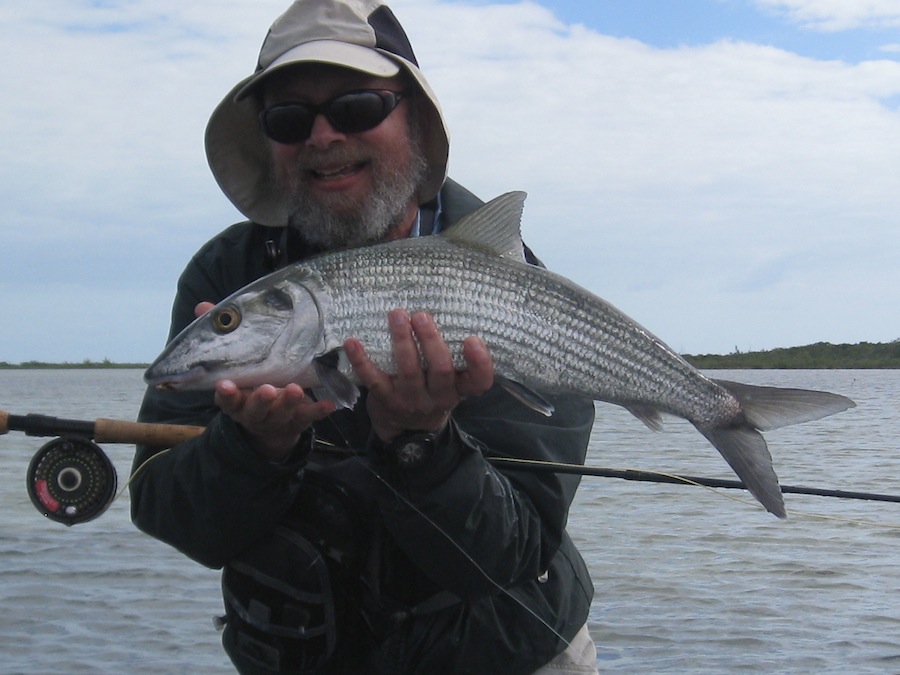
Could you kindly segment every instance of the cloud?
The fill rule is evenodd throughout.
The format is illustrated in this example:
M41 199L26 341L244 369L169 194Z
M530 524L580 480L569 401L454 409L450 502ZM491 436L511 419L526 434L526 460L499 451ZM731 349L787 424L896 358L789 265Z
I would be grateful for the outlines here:
M804 27L827 32L841 31L859 28L873 28L880 29L900 26L900 7L895 0L755 0L757 4L764 8L771 9L784 14Z
M882 308L900 306L896 216L900 209L895 170L900 163L900 63L885 59L854 64L805 58L784 50L735 40L666 50L563 23L538 2L492 5L427 0L392 2L445 109L452 135L451 175L485 198L513 189L527 189L525 236L545 262L622 307L679 349L714 352L735 347L789 346L809 341L891 340L900 335L899 319ZM69 0L50 13L36 3L9 3L0 10L0 57L18 66L0 71L0 88L9 93L0 109L0 195L4 204L0 289L15 297L15 312L4 311L1 360L112 358L148 361L159 349L177 276L195 250L213 234L241 218L217 188L206 166L201 137L210 111L233 85L252 71L265 30L286 6L285 0L98 3ZM53 324L65 326L51 341L45 337ZM42 314L55 303L56 323Z
M900 118L889 100L900 93L900 63L873 60L856 64L817 60L763 45L728 40L667 50L557 22L550 12L529 3L496 7L404 7L421 60L443 101L453 135L451 173L485 196L516 188L527 189L526 237L548 264L610 299L681 349L729 349L745 335L757 345L795 344L804 337L838 340L889 339L900 331L897 318L860 330L859 314L900 299L890 288L861 282L871 274L892 277L889 255L900 255L894 231L899 203L895 167L900 159ZM447 26L461 26L464 44L447 38ZM770 307L778 320L760 326ZM685 323L684 314L697 312L698 324ZM491 36L504 35L499 46Z

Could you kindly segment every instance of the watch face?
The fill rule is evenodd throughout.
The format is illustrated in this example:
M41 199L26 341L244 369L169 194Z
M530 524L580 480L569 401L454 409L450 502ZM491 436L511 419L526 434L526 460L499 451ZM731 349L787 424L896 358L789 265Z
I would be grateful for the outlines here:
M390 444L390 448L397 463L400 467L409 468L420 466L429 460L432 454L435 437L434 433L421 432L408 435L404 435L396 439Z
M427 452L424 444L417 440L410 440L398 446L395 452L395 456L397 461L401 466L410 467L416 466L425 461Z

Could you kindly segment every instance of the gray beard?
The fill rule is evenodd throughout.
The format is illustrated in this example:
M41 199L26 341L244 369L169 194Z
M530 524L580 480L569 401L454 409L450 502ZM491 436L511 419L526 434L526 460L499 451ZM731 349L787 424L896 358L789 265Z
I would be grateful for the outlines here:
M375 166L373 194L362 204L332 203L314 198L300 180L291 180L292 207L288 222L306 243L327 250L350 248L381 241L397 226L406 215L410 204L417 193L427 172L427 162L415 143L408 162L403 162L398 169L389 171L380 166Z

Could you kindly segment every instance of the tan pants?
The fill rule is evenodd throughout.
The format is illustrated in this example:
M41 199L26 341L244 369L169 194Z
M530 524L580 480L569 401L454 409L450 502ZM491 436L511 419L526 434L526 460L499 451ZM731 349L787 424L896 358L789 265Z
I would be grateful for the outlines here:
M535 671L532 675L558 675L565 673L598 674L596 649L593 641L585 624L574 637L568 647L551 661Z

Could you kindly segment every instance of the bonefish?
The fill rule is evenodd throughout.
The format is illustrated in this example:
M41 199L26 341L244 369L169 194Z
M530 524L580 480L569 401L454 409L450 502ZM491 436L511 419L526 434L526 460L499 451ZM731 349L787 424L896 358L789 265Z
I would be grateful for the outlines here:
M709 379L643 327L605 301L562 276L525 262L520 227L525 194L516 191L494 199L440 235L407 239L325 254L293 264L255 281L225 299L175 337L145 373L147 383L173 389L211 389L216 381L228 378L240 386L299 384L322 389L341 406L353 406L359 390L342 353L342 342L351 337L360 338L373 362L387 372L395 371L386 316L393 307L432 313L460 369L465 368L461 344L470 334L480 336L491 350L498 382L540 414L553 414L540 392L575 394L625 407L652 428L659 428L662 412L688 419L718 450L754 496L775 516L785 517L783 498L762 431L821 418L855 406L849 398L825 392L756 386Z

